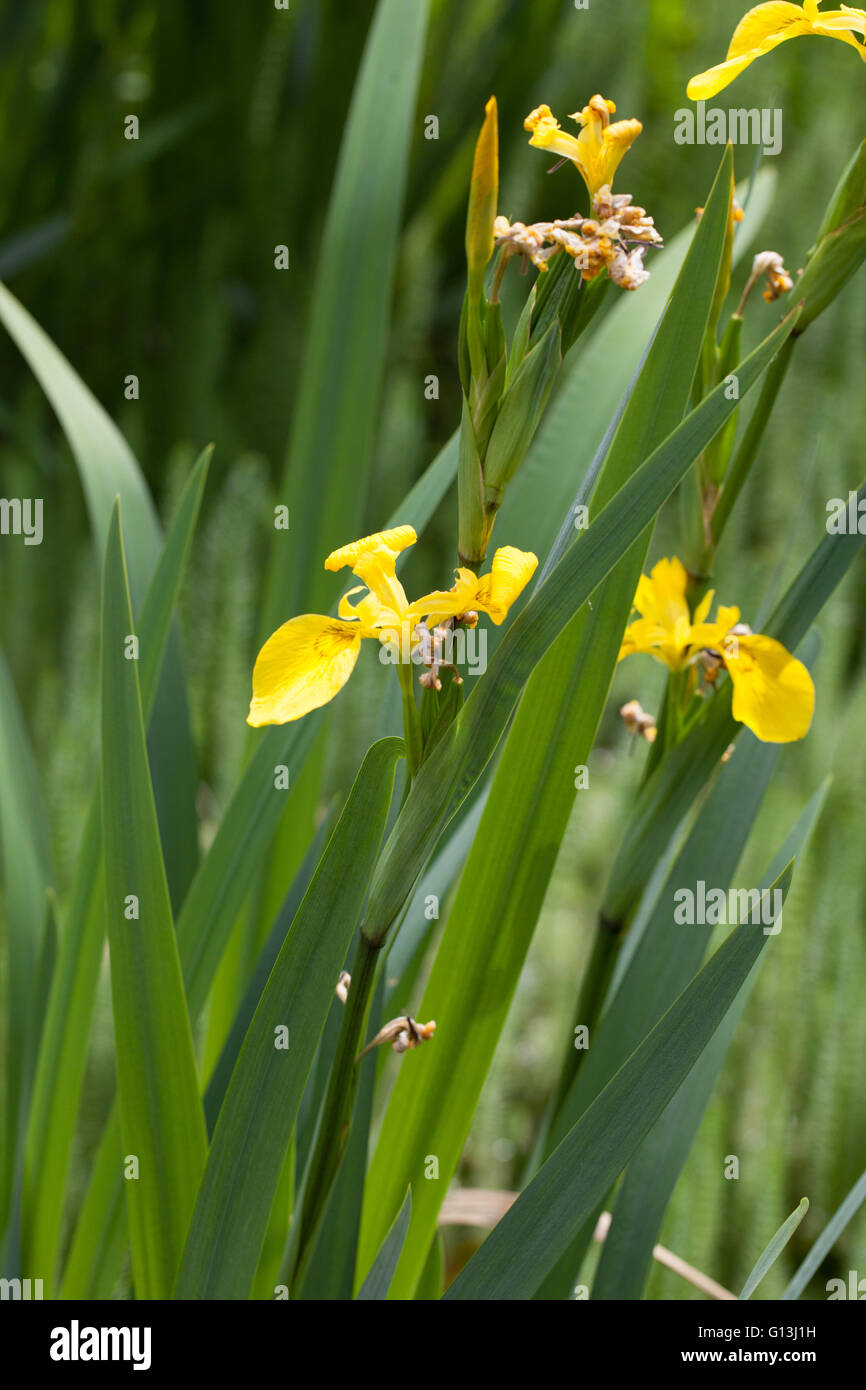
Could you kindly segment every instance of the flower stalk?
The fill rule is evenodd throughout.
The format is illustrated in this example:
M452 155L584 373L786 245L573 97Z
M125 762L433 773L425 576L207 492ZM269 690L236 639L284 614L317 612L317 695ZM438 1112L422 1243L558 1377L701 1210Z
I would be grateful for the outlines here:
M358 1055L361 1051L378 965L380 949L361 932L350 973L351 978L336 1050L314 1144L304 1183L304 1195L290 1287L300 1286L332 1188L346 1151L358 1079Z

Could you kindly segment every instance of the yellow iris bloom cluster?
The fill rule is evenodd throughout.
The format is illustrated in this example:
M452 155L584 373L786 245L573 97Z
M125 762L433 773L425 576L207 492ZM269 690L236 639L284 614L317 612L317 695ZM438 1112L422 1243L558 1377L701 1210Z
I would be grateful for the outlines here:
M581 111L574 113L569 117L583 128L577 137L563 130L548 105L540 105L525 118L524 127L531 132L530 145L549 151L573 163L583 178L592 200L602 187L612 184L614 175L623 157L643 128L640 121L633 119L611 122L610 117L616 110L615 103L596 94Z
M687 572L677 557L660 560L648 575L641 575L633 605L641 616L626 628L618 660L637 653L647 653L676 673L685 670L706 656L712 664L720 663L728 670L733 686L732 715L764 742L785 743L805 737L811 723L815 698L814 685L806 667L773 638L752 632L740 622L740 609L720 606L714 621L708 621L715 593L708 591L691 616L686 598Z
M411 650L414 630L420 622L438 622L484 611L498 626L533 575L538 562L536 555L508 546L496 549L490 573L480 577L464 567L457 570L455 584L447 591L434 591L411 603L395 571L398 555L418 540L412 526L401 526L353 542L329 554L324 568L334 572L348 566L363 581L340 599L337 618L308 613L289 620L267 639L257 658L253 673L253 694L247 721L253 727L291 722L328 703L350 679L364 638L401 644L400 650ZM365 595L354 605L349 599L365 589Z

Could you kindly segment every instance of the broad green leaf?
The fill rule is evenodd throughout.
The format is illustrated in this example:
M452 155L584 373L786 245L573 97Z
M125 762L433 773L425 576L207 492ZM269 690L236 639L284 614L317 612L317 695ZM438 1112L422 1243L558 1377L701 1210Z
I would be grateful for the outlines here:
M52 1291L59 1247L67 1175L85 1069L91 1021L101 965L105 935L104 898L101 873L101 817L98 787L88 810L44 1020L27 1135L24 1181L23 1247L29 1267L42 1269L45 1289ZM138 625L142 706L146 722L153 707L161 665L201 503L211 455L209 448L200 456L186 484L143 604Z
M246 1298L252 1285L274 1195L302 1093L359 912L387 818L397 760L404 754L402 740L391 738L375 743L366 757L346 805L278 957L241 1050L218 1119L175 1290L175 1297L203 1299Z
M117 1181L117 1175L123 1164L123 1150L118 1109L115 1104L92 1165L89 1185L79 1214L60 1289L60 1298L66 1300L108 1300L114 1295L129 1238L126 1211L125 1180Z
M804 1218L809 1208L809 1200L804 1197L775 1234L759 1258L747 1279L739 1296L740 1300L748 1300L774 1263Z
M282 493L292 518L292 530L276 540L262 624L263 636L277 626L283 612L324 611L331 594L321 567L326 554L359 535L380 407L400 228L429 0L379 0L364 52L348 117L322 241ZM320 486L324 460L328 470L328 487ZM291 274L305 273L293 264Z
M266 729L223 816L209 851L194 879L177 922L177 934L191 1016L195 1018L204 1006L209 989L237 916L266 854L290 796L292 783L322 721L318 710L300 722ZM289 768L289 788L285 790L278 769Z
M737 927L575 1125L444 1295L451 1300L529 1299L602 1198L699 1058L769 939L762 928L746 924ZM791 865L775 886L786 896L791 875Z
M357 1299L362 1301L385 1300L388 1294L408 1229L411 1215L411 1189L407 1189L407 1193L395 1219L386 1236L357 1295Z
M814 1243L781 1296L782 1300L790 1301L798 1299L851 1220L866 1200L866 1171L864 1171Z
M205 1114L209 1132L213 1131L230 1078L257 1006L282 946L318 864L332 828L330 818L326 818L317 833L293 882L260 955L219 1060L208 1081L204 1099Z
M60 422L77 465L87 505L97 556L103 557L112 508L118 495L124 510L131 595L134 613L140 609L162 545L160 526L142 474L123 436L58 349L14 296L0 284L0 319L35 374ZM173 633L160 683L150 742L150 756L172 900L179 904L193 874L198 852L195 808L195 759L189 727L185 684L180 663L179 639Z
M138 1298L164 1298L169 1294L205 1161L206 1135L197 1079L190 1024L184 993L149 771L136 654L131 658L129 643L133 629L117 505L108 535L103 592L102 647L102 805L106 926L109 940L119 1102L125 1154L134 1157L138 1169L126 1184L135 1287Z

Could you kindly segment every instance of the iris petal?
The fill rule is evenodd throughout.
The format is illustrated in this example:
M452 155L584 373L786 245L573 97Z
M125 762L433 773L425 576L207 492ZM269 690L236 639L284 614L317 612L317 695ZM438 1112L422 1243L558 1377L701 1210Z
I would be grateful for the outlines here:
M247 721L253 727L291 722L328 703L347 682L356 663L362 640L361 625L314 614L306 614L294 618L281 626L265 643L258 655L253 672L253 694Z
M501 625L510 608L531 578L538 564L537 556L530 552L524 552L514 547L506 546L495 551L490 573L479 579L475 597L475 607L487 612L496 625Z
M725 653L725 663L733 683L732 713L736 720L746 725L762 742L785 743L804 737L809 728L814 710L815 694L813 682L807 668L774 639L764 635L749 634L736 637L736 653Z

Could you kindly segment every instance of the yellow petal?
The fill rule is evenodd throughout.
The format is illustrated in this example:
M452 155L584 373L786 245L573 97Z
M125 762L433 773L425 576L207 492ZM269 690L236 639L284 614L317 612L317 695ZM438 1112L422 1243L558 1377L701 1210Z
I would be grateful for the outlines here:
M524 129L534 133L543 122L551 121L555 126L559 126L548 104L543 104L531 111L524 121Z
M490 573L479 579L475 597L475 607L487 612L496 625L501 625L510 608L531 578L538 564L537 556L530 552L524 552L514 547L506 546L495 551Z
M551 116L539 118L532 126L526 124L537 115L533 113L524 123L525 127L533 132L529 142L531 146L543 149L576 163L580 164L581 151L578 138L562 130L557 120ZM550 108L539 108L539 110L545 110Z
M729 47L726 61L692 78L687 87L687 96L693 100L709 99L723 89L758 57L762 56L787 39L812 32L812 26L802 7L783 0L771 0L754 8L745 15L736 28Z
M641 122L635 119L629 119L614 123L607 128L603 135L603 147L601 161L595 175L596 181L596 190L604 185L612 184L615 172L623 157L643 129Z
M615 104L596 94L582 111L573 116L583 127L578 142L581 171L592 196L603 186L612 184L615 171L625 154L642 130L642 124L636 120L623 120L610 124L610 116L616 109Z
M596 93L581 111L572 113L571 118L583 126L580 135L575 137L563 131L547 104L537 108L525 119L524 126L533 133L529 144L547 150L569 160L576 165L592 197L603 185L612 183L614 173L624 155L643 128L637 120L624 120L611 124L609 116L617 110L615 104Z
M355 567L359 561L371 555L377 555L384 551L392 552L395 556L416 542L418 538L415 531L411 526L406 525L370 535L350 543L331 553L325 561L325 570L336 571L346 566Z
M411 604L410 615L417 620L423 619L428 622L437 622L449 617L456 617L474 609L478 584L478 579L472 570L462 567L456 571L456 579L452 588L446 591L436 590L423 596Z
M866 45L857 40L850 31L855 30L866 37L866 12L858 11L847 11L843 10L819 15L819 22L814 25L813 32L823 36L835 38L845 42L854 48L866 62Z
M633 605L642 616L673 632L681 618L689 622L689 612L686 599L687 575L685 568L677 557L659 560L648 575L641 575Z
M362 637L361 626L314 614L306 614L292 619L280 627L265 643L258 655L253 672L253 692L247 722L254 727L290 722L329 702L349 679L357 659Z
M768 3L759 4L747 13L736 26L726 57L732 59L742 56L757 48L771 47L790 36L790 30L795 26L812 27L805 7L783 0L769 0Z
M697 626L703 623L706 619L712 606L713 598L714 600L715 590L709 590L698 605L693 616L693 624Z
M335 571L349 564L368 587L375 602L361 601L365 606L364 621L399 625L406 613L408 605L404 589L396 576L396 563L399 553L416 542L417 536L412 526L403 526L365 537L331 553L325 563L325 569Z
M808 670L777 641L765 635L749 634L736 637L736 652L724 652L725 662L733 683L733 717L745 725L763 742L784 743L805 737L811 723L815 698L814 686ZM727 638L725 644L730 645L733 639Z
M736 606L730 606L720 605L717 611L716 624L726 633L740 622L740 609Z
M683 648L676 641L669 630L646 618L639 618L626 628L618 657L619 662L629 655L640 654L647 654L674 671L681 669L683 662Z

